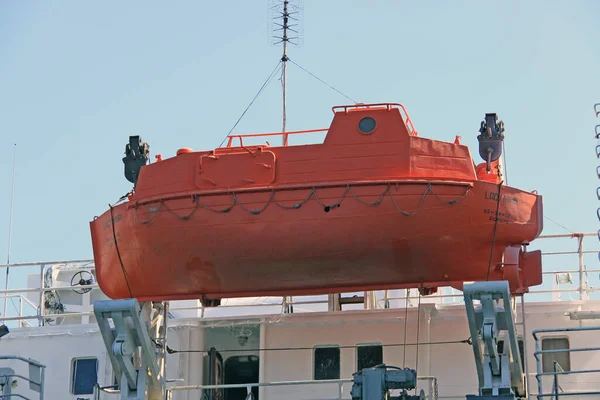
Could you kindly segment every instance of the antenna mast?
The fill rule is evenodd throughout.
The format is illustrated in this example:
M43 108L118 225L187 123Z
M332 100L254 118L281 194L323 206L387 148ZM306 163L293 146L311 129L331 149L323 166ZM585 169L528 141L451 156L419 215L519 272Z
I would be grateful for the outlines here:
M300 40L301 34L297 28L299 24L292 24L291 21L299 21L298 15L302 13L302 9L299 4L299 0L283 0L282 2L278 1L275 5L271 6L270 10L275 12L275 16L270 19L279 28L273 29L276 31L281 31L281 36L272 36L276 39L280 39L275 43L283 43L283 51L281 59L282 64L282 75L283 103L282 132L284 132L283 139L283 146L288 146L288 136L286 133L286 96L287 82L286 69L289 58L287 54L287 47L288 43L295 44L299 43L292 40ZM296 33L296 36L290 36L290 32ZM275 20L281 20L281 22L275 22Z
M287 34L289 18L288 7L288 0L284 0L283 5L283 54L281 60L283 64L282 67L282 75L283 97L283 115L282 132L284 132L283 139L283 145L286 146L288 145L288 136L289 135L285 134L286 130L286 68L288 59L287 54L287 45L288 39Z

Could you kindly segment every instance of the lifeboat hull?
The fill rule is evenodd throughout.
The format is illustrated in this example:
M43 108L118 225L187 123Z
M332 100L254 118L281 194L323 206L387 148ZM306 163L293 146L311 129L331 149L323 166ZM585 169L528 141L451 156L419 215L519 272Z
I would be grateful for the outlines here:
M346 183L339 185L295 187L277 191L254 189L250 191L213 193L205 196L183 195L177 198L139 203L128 202L114 207L90 223L97 277L100 287L107 296L114 299L134 297L144 301L176 300L206 298L212 299L272 295L305 295L412 287L460 286L466 281L505 279L502 264L507 249L533 241L542 231L542 198L538 195L503 185L498 197L499 185L483 181L433 181L405 180L391 181Z

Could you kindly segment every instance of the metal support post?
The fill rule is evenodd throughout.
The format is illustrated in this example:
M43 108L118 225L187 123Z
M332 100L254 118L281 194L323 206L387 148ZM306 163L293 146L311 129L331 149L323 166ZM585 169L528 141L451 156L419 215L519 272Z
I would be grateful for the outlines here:
M39 326L44 326L45 302L45 294L44 289L45 285L44 276L44 269L45 265L43 264L41 265L40 266L40 282L39 305Z
M332 312L333 311L340 311L341 309L340 299L339 294L328 294L328 311Z
M530 398L529 377L529 369L527 356L528 354L528 348L526 336L527 332L526 325L526 321L525 298L524 293L521 297L521 312L523 343L523 352L525 371L524 370L525 376L525 388L526 398Z
M479 384L479 395L468 395L467 399L514 399L525 396L524 374L522 369L509 286L508 281L496 281L494 282L478 282L464 286L464 298L471 336ZM502 354L498 353L498 341L502 331L507 338ZM472 301L479 300L482 304L476 307Z
M94 312L106 347L108 351L115 376L119 378L119 386L122 400L163 400L165 396L165 380L164 376L166 357L166 306L162 303L138 303L136 299L112 300L99 301L94 304Z
M578 244L578 261L579 283L579 292L580 300L588 300L587 289L587 280L585 277L585 270L583 252L583 246L584 234L577 234Z

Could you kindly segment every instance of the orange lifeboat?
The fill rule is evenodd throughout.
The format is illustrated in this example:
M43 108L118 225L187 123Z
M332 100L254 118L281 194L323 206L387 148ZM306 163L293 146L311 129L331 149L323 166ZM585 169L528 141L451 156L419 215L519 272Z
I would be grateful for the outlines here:
M483 164L475 165L468 148L457 139L452 143L419 137L404 107L397 103L333 107L334 117L322 144L273 147L268 145L244 146L246 136L268 136L276 134L230 136L228 146L209 151L178 150L177 155L148 165L149 147L137 137L131 137L124 160L126 177L136 186L129 196L90 223L98 283L105 294L114 299L134 297L144 301L202 299L205 305L218 305L221 298L273 295L305 295L418 287L424 295L443 285L461 288L464 281L508 279L513 293L522 293L541 282L541 253L525 249L542 231L542 196L504 185L500 163L504 127L494 114L486 114L478 136Z

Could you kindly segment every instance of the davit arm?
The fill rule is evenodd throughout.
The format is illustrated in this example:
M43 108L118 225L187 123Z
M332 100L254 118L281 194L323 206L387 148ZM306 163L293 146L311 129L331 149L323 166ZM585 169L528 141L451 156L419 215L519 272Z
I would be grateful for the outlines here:
M162 349L158 348L157 341L164 341L166 337L165 305L161 303L144 303L140 306L136 299L126 299L124 300L111 300L99 301L94 304L94 312L106 347L108 352L115 376L118 380L122 400L160 400L164 399L165 385L164 371L165 355Z
M489 281L487 282L477 282L464 286L463 291L478 378L479 386L479 395L469 395L466 399L516 399L525 396L525 381L518 344L513 312L511 306L511 299L508 281ZM503 333L505 337L505 343L502 353L498 352L498 339ZM481 304L475 307L473 300L479 300Z

